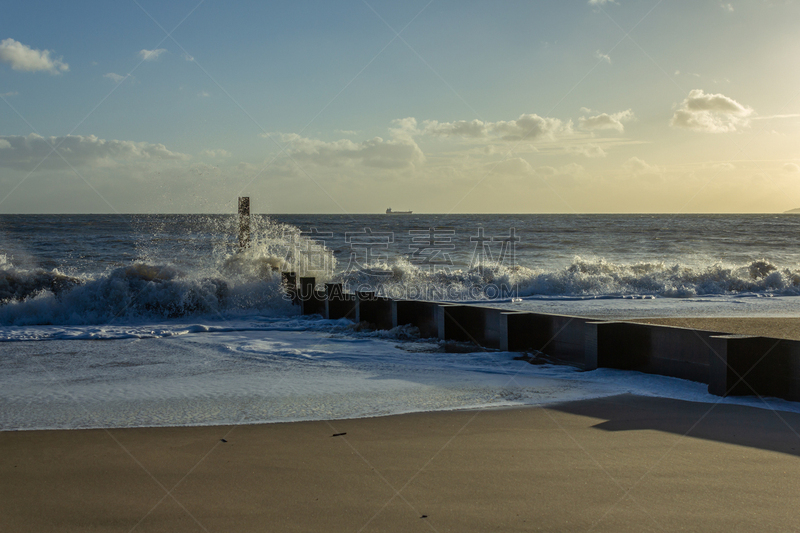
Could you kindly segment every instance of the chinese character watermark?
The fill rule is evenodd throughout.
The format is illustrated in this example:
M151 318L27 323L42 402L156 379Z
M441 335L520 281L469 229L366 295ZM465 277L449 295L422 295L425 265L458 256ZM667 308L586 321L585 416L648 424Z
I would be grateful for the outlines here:
M455 234L455 230L448 230L433 228L425 230L409 230L412 242L409 247L412 251L410 262L422 269L426 269L432 274L438 270L450 274L450 267L454 266L453 262L448 251L455 250L455 244L451 241Z

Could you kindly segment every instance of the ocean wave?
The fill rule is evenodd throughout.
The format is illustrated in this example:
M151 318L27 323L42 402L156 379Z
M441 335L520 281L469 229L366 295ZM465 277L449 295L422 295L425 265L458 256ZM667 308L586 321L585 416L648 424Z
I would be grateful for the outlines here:
M683 298L705 295L735 295L745 293L764 293L780 295L800 295L800 270L779 267L763 259L742 265L726 265L721 263L699 266L692 266L659 262L643 262L628 264L620 264L599 260L587 261L577 257L567 268L553 272L529 272L519 284L521 296L560 294L597 296L604 295L648 295Z
M61 325L87 325L126 322L142 319L157 319L199 316L223 318L257 313L266 316L284 316L297 313L287 296L282 283L281 271L292 270L303 276L319 262L335 269L336 262L332 252L321 245L302 236L298 228L265 220L256 225L251 243L246 249L231 251L224 242L207 257L193 258L192 266L179 268L167 261L160 263L139 260L128 266L115 268L100 274L82 274L67 276L55 270L17 268L7 256L0 256L0 326ZM318 276L320 283L328 279L324 276Z
M192 276L168 266L138 264L128 267L120 268L94 279L85 279L70 289L57 292L43 290L24 300L8 302L0 308L0 325L95 324L142 318L173 318L197 315L214 315L239 310L254 310L264 313L286 312L291 303L285 300L279 271L259 279L228 279Z
M800 270L777 266L766 260L759 260L741 265L727 265L720 263L698 266L657 262L615 263L600 259L589 261L576 256L568 266L558 269L538 269L517 265L477 265L468 269L431 272L401 259L390 264L384 263L372 265L368 274L362 271L342 274L340 278L348 287L374 291L392 297L452 300L488 300L500 298L546 296L581 297L613 297L646 296L673 298L684 298L708 295L737 295L748 293L776 295L800 295Z
M291 253L282 253L276 241L268 247L255 246L240 253L227 255L194 271L186 272L171 265L138 263L95 276L66 276L56 271L15 269L6 258L0 266L0 326L57 325L85 325L196 317L223 319L256 314L264 316L290 316L300 311L289 299L282 284L281 271L292 268ZM776 265L765 259L739 265L714 264L695 266L658 262L620 263L576 257L568 266L558 269L536 269L518 265L476 265L469 268L432 272L403 258L329 276L317 276L317 282L340 281L350 290L371 290L389 297L453 301L474 301L532 297L616 298L633 297L683 298L714 295L800 295L800 270ZM301 269L300 275L310 273Z

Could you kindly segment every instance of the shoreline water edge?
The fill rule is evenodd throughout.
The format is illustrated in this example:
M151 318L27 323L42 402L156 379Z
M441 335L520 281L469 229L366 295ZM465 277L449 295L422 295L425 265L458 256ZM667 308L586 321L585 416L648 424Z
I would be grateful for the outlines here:
M631 392L717 401L704 389L714 375L716 393L745 395L723 400L759 404L759 396L795 399L793 323L800 284L792 233L800 224L794 216L461 216L347 217L314 215L252 216L248 247L239 249L237 217L157 215L135 216L78 215L42 216L1 216L0 345L3 351L4 429L201 424L342 418L481 406L526 405L608 395L620 386ZM313 311L323 318L303 314L293 300L313 276L317 294L326 294ZM701 325L684 322L725 316L740 324L755 318L782 320L782 327ZM627 325L619 321L660 318L699 332L658 325ZM764 239L744 241L730 239L744 225ZM768 399L770 407L794 410L785 400ZM705 228L688 235L684 229L700 220ZM424 297L443 294L450 300L436 304ZM756 335L759 339L731 338L729 333ZM680 386L672 377L692 379L696 382ZM421 296L413 301L380 295ZM81 405L94 409L97 421L83 411ZM294 272L294 292L284 272ZM528 352L528 361L514 359Z

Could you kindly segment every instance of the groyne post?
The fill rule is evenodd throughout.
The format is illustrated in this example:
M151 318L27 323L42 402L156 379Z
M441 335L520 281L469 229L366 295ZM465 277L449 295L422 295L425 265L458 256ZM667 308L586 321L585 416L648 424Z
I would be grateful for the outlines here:
M408 300L392 300L392 327L404 326L409 324L415 326L419 329L421 338L434 338L438 337L438 312L439 304L430 301Z
M601 321L580 317L428 301L400 300L376 296L372 291L358 291L354 294L345 293L341 283L327 283L324 290L316 289L314 277L300 277L295 287L303 314L319 314L328 319L349 318L367 322L380 330L409 324L419 328L421 337L448 340L470 341L481 347L506 351L543 351L549 360L557 364L570 364L589 370L603 367L630 370L685 379L708 384L708 392L717 395L750 395L771 396L800 402L800 341L741 335L727 335L716 332L660 325L617 321ZM284 273L284 283L291 288L295 277L294 273Z
M238 242L240 250L243 250L249 246L251 237L250 214L250 197L238 197L238 204L239 227L238 238Z
M355 295L344 293L343 286L341 283L325 283L325 317L330 319L348 318L355 321L356 315L356 299Z
M392 329L392 300L384 297L376 296L374 292L368 291L356 291L356 322L366 322L369 324L374 325L377 329L386 330Z
M741 335L718 335L710 339L711 343L709 356L710 368L709 393L721 396L756 395L777 397L792 401L800 401L800 341Z
M720 333L668 326L615 321L587 322L587 334L594 337L594 359L597 367L613 368L661 375L705 383L709 383L710 375L710 364L713 350L711 339Z
M324 314L325 310L325 298L324 293L321 293L315 289L316 281L315 277L300 277L299 282L298 291L301 307L301 311L303 315L320 314Z
M469 305L441 305L439 309L438 322L438 335L440 339L467 342L472 342L481 347L497 349L501 348L501 328L500 317L503 310L494 308Z
M529 312L502 312L499 317L501 334L498 345L501 350L516 351L535 350L543 352L555 360L589 369L596 367L596 349L591 346L591 339L587 339L587 323L591 320L578 317Z

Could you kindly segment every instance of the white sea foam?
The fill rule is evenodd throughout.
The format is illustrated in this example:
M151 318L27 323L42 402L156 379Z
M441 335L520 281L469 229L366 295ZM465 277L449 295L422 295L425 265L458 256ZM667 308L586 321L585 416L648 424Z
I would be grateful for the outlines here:
M328 265L335 267L336 261L331 252L322 246L315 245L300 235L299 229L288 226L266 223L257 228L250 246L244 251L231 252L227 246L219 245L209 257L198 258L186 269L167 263L156 264L139 262L98 274L88 273L66 276L57 270L47 271L40 268L16 268L5 255L0 264L0 325L66 325L127 323L192 316L218 318L257 313L264 316L289 315L296 313L281 284L281 270L293 270L301 276L306 274L310 265L309 251ZM324 282L327 278L324 272L317 274L318 281Z
M235 250L236 217L164 217L144 217L145 232L125 226L124 217L84 217L74 222L14 218L15 236L39 227L38 252L28 254L19 237L0 243L0 342L0 379L0 429L245 423L371 416L404 412L548 403L627 392L690 400L763 406L758 399L711 397L703 384L606 369L583 373L569 367L531 366L506 353L446 354L435 341L419 340L409 326L391 331L362 331L348 320L332 321L300 316L281 290L279 270L291 270L325 281L343 281L351 289L371 287L391 296L464 301L538 311L604 317L665 316L795 316L800 279L790 219L776 230L770 220L762 221L750 243L738 238L723 256L719 252L729 220L707 220L699 253L691 231L695 222L592 219L536 219L539 225L514 264L470 266L469 250L461 251L449 271L431 271L402 250L370 265L372 272L347 269L335 260L353 251L344 239L323 246L303 236L298 228L254 216L252 245L244 252ZM768 399L768 407L797 411L793 403ZM313 225L326 217L298 217L297 224ZM466 217L457 233L472 232L473 217ZM327 228L344 234L344 223L338 220ZM51 245L51 235L61 235L61 245ZM42 250L59 251L51 261ZM116 223L115 232L97 226ZM687 226L670 231L671 222Z
M721 398L707 394L706 385L671 378L607 369L585 372L566 366L537 366L513 359L517 354L504 352L444 353L437 341L406 340L408 332L358 334L347 321L297 319L266 321L258 331L248 323L234 324L227 330L186 329L183 334L158 339L137 337L99 342L76 341L19 342L0 361L0 430L22 429L198 425L275 422L366 417L413 412L524 405L537 405L629 393L694 401L731 403L799 412L798 404L771 399Z
M346 280L350 286L380 286L389 295L407 296L411 293L434 296L444 299L492 299L498 296L511 297L539 296L618 297L641 295L684 298L702 295L733 295L745 293L759 293L777 295L800 295L800 270L775 265L763 259L740 265L728 265L719 263L697 266L662 263L613 263L603 259L587 260L575 256L571 264L563 268L553 269L529 268L523 265L507 266L476 266L467 270L431 273L402 259L393 262L372 265L373 269L387 272L382 278L358 273L347 275Z
M132 323L173 318L195 317L217 320L258 313L264 316L288 316L299 312L287 299L277 267L286 260L257 247L242 254L230 254L203 268L187 272L170 265L136 264L96 276L68 277L54 271L16 269L7 263L5 270L0 271L0 295L6 294L5 304L0 306L0 325L77 325ZM715 264L697 267L659 263L614 264L603 260L589 261L577 258L566 268L551 270L499 266L431 273L400 258L391 263L371 265L373 272L384 271L384 275L367 274L363 271L340 273L326 279L344 281L349 289L373 289L386 296L417 299L475 301L549 297L570 298L677 298L763 296L797 296L800 292L800 271L762 261L739 265Z
M349 290L370 289L387 296L415 299L500 302L514 298L532 299L643 298L692 300L701 297L737 298L745 295L790 297L800 295L800 270L785 250L791 243L781 242L780 260L752 259L736 263L717 260L706 249L701 255L679 254L676 261L625 261L625 254L610 253L615 259L577 257L560 264L549 256L565 258L566 245L560 237L573 236L583 248L593 232L567 228L536 234L538 239L548 237L555 248L543 262L532 252L525 252L514 262L451 265L449 269L434 268L407 255L394 255L366 264L337 264L336 253L356 253L344 242L330 248L295 226L278 223L267 217L254 217L251 246L239 252L234 241L236 218L199 216L148 220L148 234L129 237L136 241L135 256L124 263L116 253L117 239L103 243L109 250L100 254L108 267L97 271L93 262L70 261L68 253L59 260L68 266L47 269L24 257L18 266L8 252L0 255L0 326L79 325L125 325L172 320L193 319L208 322L253 315L289 316L297 313L297 308L290 305L281 286L280 270L316 277L318 283L341 280ZM97 238L104 233L94 229L86 235Z

